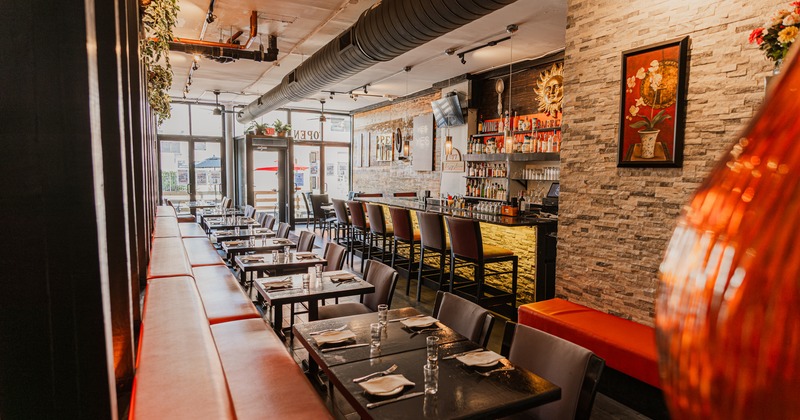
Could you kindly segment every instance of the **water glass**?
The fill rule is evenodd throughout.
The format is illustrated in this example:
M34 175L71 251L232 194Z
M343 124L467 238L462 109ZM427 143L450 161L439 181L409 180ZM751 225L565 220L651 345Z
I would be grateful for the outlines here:
M292 248L288 245L285 245L283 249L284 254L288 256L290 254L290 250Z
M267 240L267 239L266 235L263 235L261 239L261 244L262 246L266 246Z
M380 325L384 328L386 327L388 316L388 305L386 304L381 304L377 306L378 310L378 320Z
M303 290L307 292L308 291L310 290L310 275L308 274L303 274L302 282L302 286Z
M273 250L272 253L272 261L273 263L277 263L278 261L278 252L277 250Z
M440 339L436 336L430 336L426 338L427 358L427 365L432 366L438 366L439 347L439 343Z
M433 365L427 364L423 366L424 372L424 390L426 394L436 394L438 391L438 383L439 369L438 365Z
M370 343L370 347L371 351L379 351L381 347L381 338L382 328L380 323L370 323L370 336L371 338Z
M250 236L249 241L249 245L252 247L256 246L255 245L255 238L254 236Z
M240 235L240 227L236 226L234 229L235 235Z
M323 268L323 265L321 264L315 264L314 268L318 277L321 277Z

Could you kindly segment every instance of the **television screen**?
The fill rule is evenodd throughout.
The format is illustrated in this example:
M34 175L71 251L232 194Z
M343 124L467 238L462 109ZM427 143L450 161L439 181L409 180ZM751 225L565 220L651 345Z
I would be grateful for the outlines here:
M451 95L431 103L437 127L456 126L465 124L458 97L457 95Z

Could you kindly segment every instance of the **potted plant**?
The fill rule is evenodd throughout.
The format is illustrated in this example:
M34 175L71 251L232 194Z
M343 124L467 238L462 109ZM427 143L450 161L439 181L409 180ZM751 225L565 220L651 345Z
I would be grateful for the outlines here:
M260 123L256 121L252 121L250 126L247 129L247 133L258 135L266 135L268 129L270 125L266 123Z
M291 131L291 124L283 124L281 120L277 119L272 125L278 137L285 137L286 133L290 131Z

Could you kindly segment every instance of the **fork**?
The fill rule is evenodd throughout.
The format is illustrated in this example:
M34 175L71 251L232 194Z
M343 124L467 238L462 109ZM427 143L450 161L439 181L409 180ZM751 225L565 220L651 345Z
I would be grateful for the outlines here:
M383 371L377 372L353 379L352 382L357 383L363 382L374 377L379 376L384 376L393 373L398 367L395 363L387 369Z
M492 373L504 371L509 371L514 370L516 369L512 366L503 366L503 367L492 370L486 372L482 372L476 371L479 375L486 377L489 377Z
M310 333L309 335L317 335L329 332L340 331L341 331L347 328L347 325L343 325L343 326L337 328L327 329Z
M410 337L414 337L419 334L421 333L434 332L440 329L438 328L427 328L423 329L414 331L413 332Z

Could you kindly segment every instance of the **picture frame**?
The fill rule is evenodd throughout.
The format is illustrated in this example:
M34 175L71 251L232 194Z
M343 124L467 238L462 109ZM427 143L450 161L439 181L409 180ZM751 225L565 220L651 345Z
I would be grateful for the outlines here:
M683 159L686 100L689 36L683 37L622 52L618 152L618 167L682 167Z

